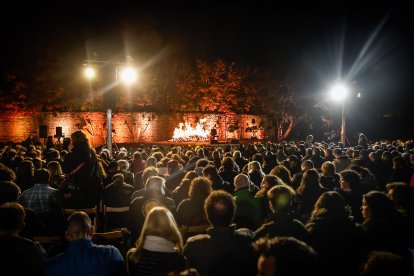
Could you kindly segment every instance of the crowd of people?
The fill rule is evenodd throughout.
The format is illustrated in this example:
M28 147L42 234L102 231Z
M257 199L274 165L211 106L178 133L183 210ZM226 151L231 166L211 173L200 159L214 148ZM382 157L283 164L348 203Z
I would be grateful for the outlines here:
M2 268L17 275L298 275L306 273L310 275L414 275L414 141L398 141L380 142L370 141L362 133L357 145L345 147L342 143L315 142L310 135L303 141L290 141L211 146L142 144L133 149L120 148L112 154L106 149L93 149L85 133L79 130L71 134L69 147L64 149L43 145L32 139L19 143L0 143L0 261ZM86 213L78 211L66 218L62 210L66 208L82 209L98 206L129 207L127 215L112 218L112 228L125 227L128 231L125 255L114 246L96 244L91 240L97 227L101 231L102 224L94 224ZM39 243L31 241L34 236L64 236L68 244L57 254L50 255ZM207 226L197 233L183 235L181 228L195 226Z

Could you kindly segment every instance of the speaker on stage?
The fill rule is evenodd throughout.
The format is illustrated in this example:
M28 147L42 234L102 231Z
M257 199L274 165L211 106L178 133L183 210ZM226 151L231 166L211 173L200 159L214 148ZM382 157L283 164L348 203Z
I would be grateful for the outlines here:
M55 137L57 138L58 137L63 137L62 131L62 127L56 127L56 133Z
M39 138L47 138L48 134L47 131L48 133L48 126L46 125L39 125Z

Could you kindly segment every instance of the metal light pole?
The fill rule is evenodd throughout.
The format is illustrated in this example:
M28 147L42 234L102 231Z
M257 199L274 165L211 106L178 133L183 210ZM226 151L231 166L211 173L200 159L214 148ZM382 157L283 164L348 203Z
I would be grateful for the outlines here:
M85 77L91 80L95 77L96 74L93 65L110 65L115 66L115 88L117 89L119 85L119 77L122 82L129 86L135 82L137 78L137 74L136 70L127 63L113 62L109 61L89 60L85 60L87 66L84 71ZM107 107L107 135L106 140L107 148L112 156L112 109L109 107ZM122 69L119 71L120 67Z
M346 127L345 110L345 100L342 100L341 104L342 112L341 130L341 142L345 147L345 139Z
M107 110L107 140L106 138L107 144L107 148L111 156L112 154L112 111L109 107Z
M346 128L345 107L345 103L348 93L348 89L345 85L338 83L330 90L330 95L333 100L341 103L341 142L345 147L345 139Z

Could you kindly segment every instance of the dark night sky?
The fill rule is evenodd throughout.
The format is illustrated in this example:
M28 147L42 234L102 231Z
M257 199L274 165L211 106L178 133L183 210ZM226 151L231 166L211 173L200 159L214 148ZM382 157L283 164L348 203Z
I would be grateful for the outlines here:
M323 3L301 4L297 2L282 6L276 2L266 1L219 1L145 1L102 3L95 1L84 1L80 4L58 4L56 0L53 4L40 4L30 7L24 2L1 11L2 50L3 54L1 67L5 68L31 62L43 57L44 51L49 51L73 62L80 62L95 51L105 60L130 54L137 62L143 63L164 49L168 49L167 53L191 59L199 58L212 60L217 58L255 66L269 66L275 70L275 74L296 72L308 86L306 93L317 102L323 98L323 91L327 84L338 77L338 64L342 57L342 78L350 72L354 73L351 78L364 93L359 108L371 114L389 111L402 114L405 119L414 114L410 105L413 99L412 81L413 19L407 4L401 4L395 1L378 1L370 3L361 3L349 1L329 1L334 3ZM358 121L364 116L359 109Z

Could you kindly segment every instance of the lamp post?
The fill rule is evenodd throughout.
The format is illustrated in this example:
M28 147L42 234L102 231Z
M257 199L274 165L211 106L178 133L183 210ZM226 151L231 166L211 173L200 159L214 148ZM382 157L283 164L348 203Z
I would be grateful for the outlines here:
M348 89L345 85L341 84L335 84L330 91L330 95L333 100L341 103L341 142L345 147L346 122L345 111L345 101L348 95Z
M85 60L86 64L85 65L84 76L91 81L96 77L97 73L95 67L105 65L115 66L115 84L109 86L109 88L113 87L118 88L119 86L119 81L120 81L127 86L131 86L136 82L137 78L137 71L128 63L123 63L106 61L90 60ZM112 109L108 104L107 109L107 119L106 117L107 133L106 142L107 148L112 156ZM104 93L108 93L110 91L104 91ZM111 104L115 107L115 103Z

